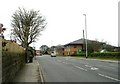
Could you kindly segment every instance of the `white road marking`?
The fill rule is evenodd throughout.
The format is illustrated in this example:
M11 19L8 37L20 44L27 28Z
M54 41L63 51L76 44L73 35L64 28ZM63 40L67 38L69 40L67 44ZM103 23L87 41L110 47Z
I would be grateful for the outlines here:
M84 66L88 67L92 67L93 66L87 65Z
M85 65L86 67L90 67L91 70L98 70L98 68L90 66L91 65Z
M91 70L98 70L98 68L92 67Z
M67 62L63 62L61 63L65 63Z
M100 76L108 78L116 81L120 81L120 80L112 77L101 74L98 73L99 76L100 74Z
M77 66L73 66L75 67L82 70L86 71L88 70L81 67Z
M37 66L38 64L40 74L41 82L44 82L44 78L41 70L43 70L41 68L43 67L40 67L40 65L38 61L37 62Z

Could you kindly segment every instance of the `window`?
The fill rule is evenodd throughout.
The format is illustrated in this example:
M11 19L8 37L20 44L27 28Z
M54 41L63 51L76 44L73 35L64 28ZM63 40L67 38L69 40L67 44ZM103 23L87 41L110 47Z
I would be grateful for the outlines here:
M77 48L76 44L75 46L74 44L74 48Z

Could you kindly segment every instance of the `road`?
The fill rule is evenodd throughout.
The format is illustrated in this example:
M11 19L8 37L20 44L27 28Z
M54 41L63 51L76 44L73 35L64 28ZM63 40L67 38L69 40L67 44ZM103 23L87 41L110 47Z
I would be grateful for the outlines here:
M92 60L88 58L89 59L83 59L72 57L50 57L49 55L45 55L43 56L39 56L36 58L37 60L40 65L43 75L45 82L116 82L120 81L118 78L118 63L111 62L105 61Z

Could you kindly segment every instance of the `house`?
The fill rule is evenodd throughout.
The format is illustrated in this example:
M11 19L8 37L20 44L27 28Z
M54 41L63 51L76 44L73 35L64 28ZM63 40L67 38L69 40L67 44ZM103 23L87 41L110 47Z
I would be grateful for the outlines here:
M114 50L112 51L116 52L120 52L120 47L114 47Z
M49 48L47 45L42 45L40 48L40 50L42 54L48 54L48 52L47 52Z
M63 56L64 54L64 45L58 45L56 46L51 46L50 50L51 52L55 52L57 56Z
M78 40L71 42L65 45L64 46L64 54L65 56L70 55L74 55L75 53L75 55L81 52L85 52L85 45L86 47L85 42L86 39L78 39ZM103 47L103 46L105 43L92 40L87 40L88 46L88 52L95 52L100 51Z
M55 51L56 49L56 55L63 56L64 54L64 45L60 45L56 46Z

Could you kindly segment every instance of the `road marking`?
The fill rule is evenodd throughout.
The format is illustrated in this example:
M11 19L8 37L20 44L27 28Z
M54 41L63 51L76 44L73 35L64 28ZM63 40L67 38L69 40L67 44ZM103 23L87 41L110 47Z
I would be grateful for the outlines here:
M88 70L81 67L77 66L73 66L75 67L82 70L86 71Z
M90 67L91 70L98 70L98 68L90 66L91 65L85 65L86 67Z
M39 68L40 76L42 84L44 84L44 79L41 69L40 65L37 60L37 64Z
M61 63L65 63L67 62L63 62Z
M112 77L101 74L98 73L99 76L100 74L100 76L108 78L116 81L120 81L120 80Z
M92 67L93 66L87 65L84 66L88 67Z
M92 67L91 70L98 70L98 68Z

